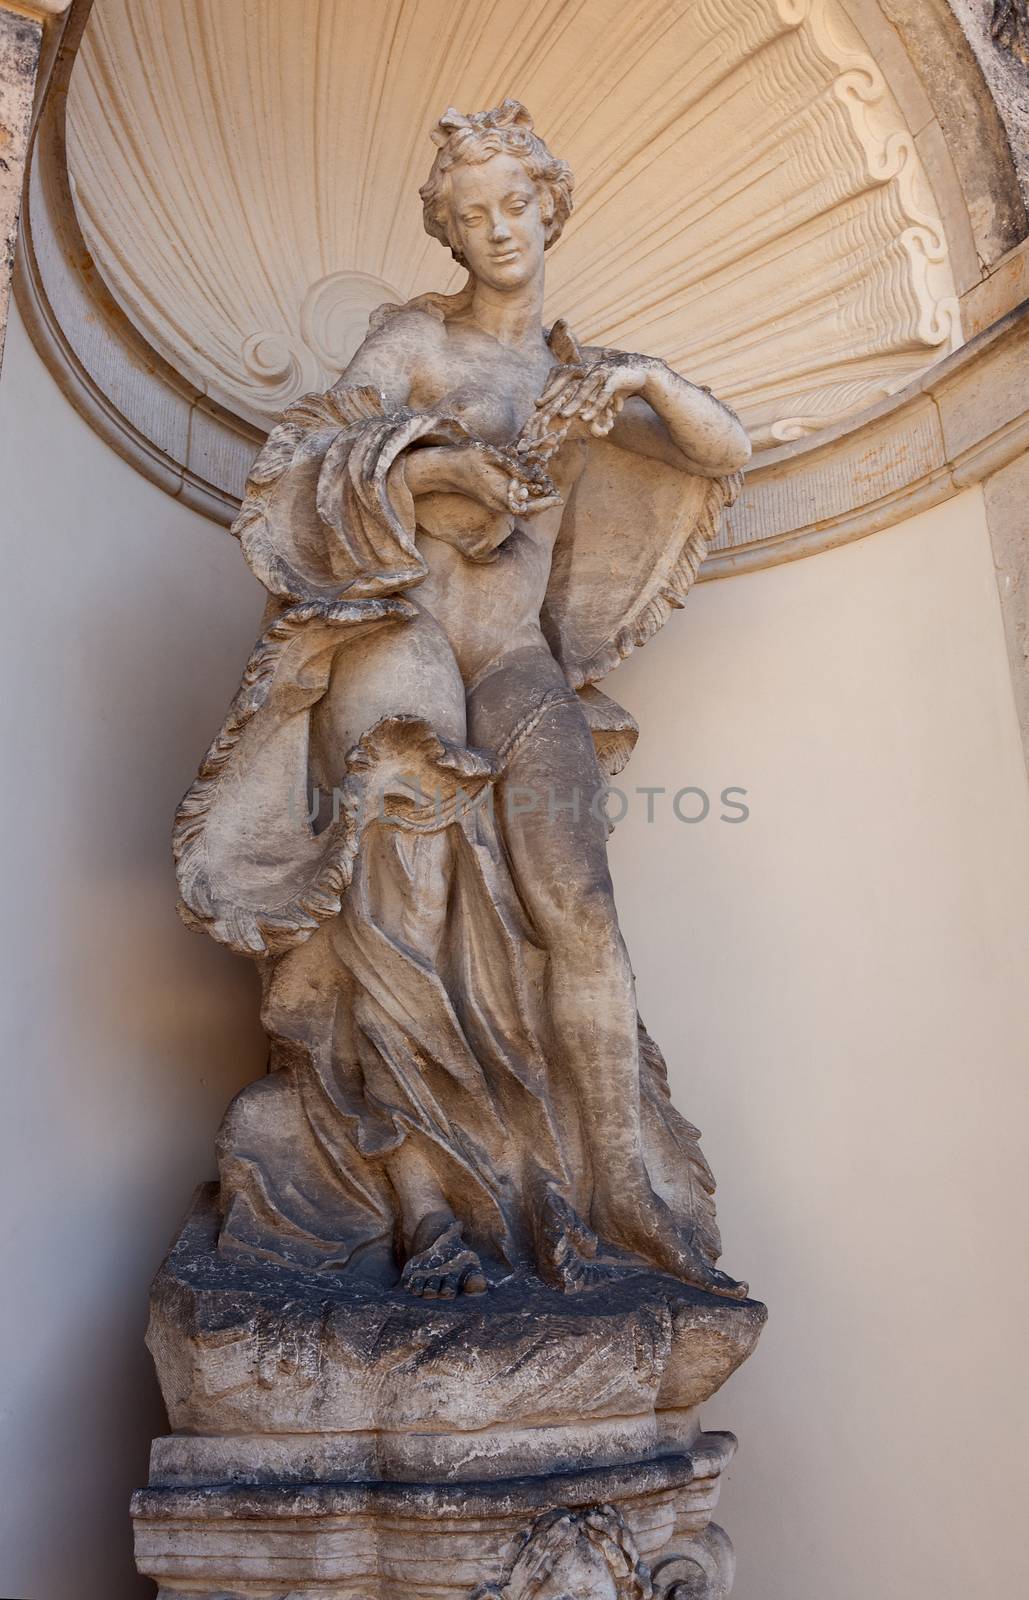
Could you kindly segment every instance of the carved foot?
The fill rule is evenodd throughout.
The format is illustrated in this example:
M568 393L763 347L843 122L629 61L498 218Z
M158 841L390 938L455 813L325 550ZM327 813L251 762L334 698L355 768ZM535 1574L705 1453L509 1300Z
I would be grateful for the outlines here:
M629 1202L622 1200L617 1219L608 1232L602 1219L599 1224L603 1236L615 1239L642 1256L657 1267L691 1286L719 1296L734 1299L746 1299L749 1292L748 1283L734 1279L711 1263L686 1231L680 1228L661 1199L652 1192L638 1204L636 1223L632 1237L627 1237L624 1221Z
M598 1244L597 1235L588 1227L570 1204L554 1191L549 1191L543 1205L539 1221L538 1260L540 1275L552 1286L567 1292L578 1292L611 1277L611 1269L595 1261Z
M407 1293L424 1298L452 1298L460 1293L474 1295L486 1292L487 1284L479 1258L464 1242L461 1223L453 1218L429 1218L418 1231L414 1242L419 1245L426 1231L432 1240L410 1257L403 1268L401 1282Z
M691 1242L684 1239L672 1258L675 1264L667 1269L689 1285L719 1296L736 1300L747 1299L749 1292L748 1282L735 1279L710 1263Z

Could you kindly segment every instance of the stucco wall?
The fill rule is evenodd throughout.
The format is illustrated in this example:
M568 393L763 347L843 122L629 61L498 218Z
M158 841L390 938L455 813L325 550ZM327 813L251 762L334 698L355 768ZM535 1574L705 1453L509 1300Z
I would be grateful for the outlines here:
M981 496L977 488L904 525L832 553L696 589L684 614L605 685L637 715L644 732L621 785L697 785L711 793L712 815L694 826L673 819L670 795L655 797L652 827L639 796L611 840L617 892L646 1022L667 1051L677 1103L702 1129L718 1180L726 1264L770 1304L771 1320L754 1357L707 1410L707 1424L736 1430L742 1445L719 1510L740 1554L735 1600L951 1600L1029 1592L1029 1556L1022 1532L1029 1397L1025 1374L1029 1023L1029 806ZM751 815L742 825L717 821L723 785L745 786Z
M0 471L5 582L3 649L3 1017L5 1110L0 1157L4 1257L0 1310L0 1594L13 1600L121 1600L154 1593L134 1572L127 1512L128 1492L145 1479L149 1435L162 1429L160 1403L145 1347L146 1289L196 1182L213 1174L212 1136L227 1098L262 1068L263 1044L255 1022L256 990L252 970L184 929L175 912L169 834L173 810L225 708L257 627L261 593L244 569L235 542L143 480L104 445L67 405L12 317L0 386Z
M1022 1369L1026 1036L1023 976L1029 936L1029 810L980 494L974 490L934 512L842 551L697 589L687 611L610 682L644 727L623 784L631 804L611 843L614 872L646 1021L667 1051L680 1105L702 1128L719 1179L727 1264L771 1303L772 1320L757 1354L707 1414L743 1439L721 1509L740 1552L737 1600L961 1600L971 1593L1014 1595L1026 1586L1017 1447L1028 1419ZM24 1600L105 1600L149 1592L132 1574L126 1502L161 1416L142 1341L147 1284L194 1183L212 1172L211 1136L230 1093L262 1066L251 971L177 924L167 841L170 815L231 693L256 627L260 599L231 540L136 477L69 410L14 325L10 331L0 401L8 586L5 635L7 1116L3 1168L6 1252L0 1404L3 1413L0 1593ZM709 792L712 814L695 826L674 819L671 795L687 784ZM742 825L718 822L725 785L745 787L751 816ZM651 825L635 785L661 785Z

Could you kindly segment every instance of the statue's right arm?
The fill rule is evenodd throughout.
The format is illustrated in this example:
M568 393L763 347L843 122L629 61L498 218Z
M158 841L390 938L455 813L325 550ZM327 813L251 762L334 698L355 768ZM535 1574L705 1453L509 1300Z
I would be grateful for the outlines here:
M418 392L425 369L431 363L441 336L441 325L426 312L401 310L390 316L376 329L369 333L334 386L335 392L370 386L381 394L386 412L411 407L412 395ZM438 448L425 447L407 452L404 465L408 488L415 497L455 487L447 470L448 453Z
M337 391L362 387L374 387L383 397L386 411L412 406L412 397L424 389L438 387L424 382L443 360L446 335L442 323L425 311L401 309L368 335L333 388ZM404 453L404 468L407 485L414 498L440 493L464 495L491 512L542 510L559 501L551 496L536 496L529 505L527 493L512 505L512 494L522 494L517 480L477 444L421 445Z

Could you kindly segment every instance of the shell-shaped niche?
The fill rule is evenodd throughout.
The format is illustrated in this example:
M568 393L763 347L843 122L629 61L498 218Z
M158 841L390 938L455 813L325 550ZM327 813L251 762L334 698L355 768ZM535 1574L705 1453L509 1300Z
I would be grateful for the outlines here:
M427 134L446 105L479 110L512 95L529 105L539 131L576 172L576 210L548 265L548 316L565 316L583 340L658 354L738 407L759 445L808 435L890 394L961 341L953 279L935 199L895 96L837 0L440 0L97 0L69 88L68 159L81 226L104 280L143 335L188 379L238 415L265 425L290 399L331 382L357 346L374 305L460 284L464 274L423 230L418 192L433 155Z

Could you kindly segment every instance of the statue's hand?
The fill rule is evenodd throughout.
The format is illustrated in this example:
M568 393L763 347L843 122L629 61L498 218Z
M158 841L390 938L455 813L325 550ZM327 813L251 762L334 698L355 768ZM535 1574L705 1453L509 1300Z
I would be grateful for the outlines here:
M655 374L664 370L665 364L657 358L621 352L611 352L596 361L558 368L551 375L537 403L538 408L554 418L578 418L596 434L608 432L626 398L644 393Z
M654 355L630 355L624 350L612 350L598 360L575 366L560 366L552 373L536 405L558 416L577 416L585 422L595 421L612 408L619 412L629 396L642 394L652 376L665 365Z
M562 503L554 483L540 466L504 450L477 441L469 444L439 446L411 453L407 467L408 485L415 496L438 492L463 495L492 512L504 512L517 516L533 515Z

